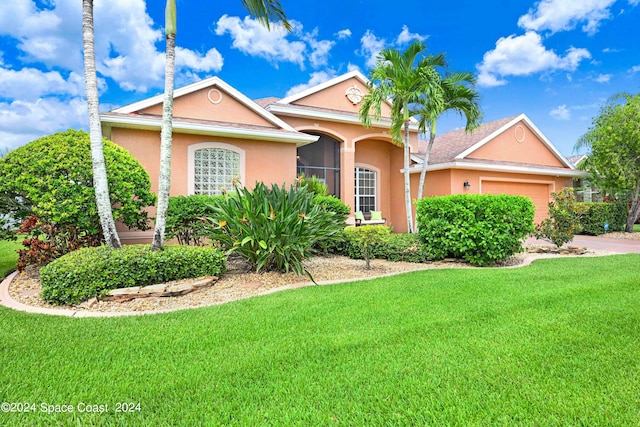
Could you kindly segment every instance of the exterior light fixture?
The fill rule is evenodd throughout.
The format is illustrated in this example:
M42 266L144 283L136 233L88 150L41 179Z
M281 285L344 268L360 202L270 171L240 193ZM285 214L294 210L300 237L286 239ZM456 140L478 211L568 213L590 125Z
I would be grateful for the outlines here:
M470 181L465 181L463 185L465 190L469 190L471 186L469 182Z

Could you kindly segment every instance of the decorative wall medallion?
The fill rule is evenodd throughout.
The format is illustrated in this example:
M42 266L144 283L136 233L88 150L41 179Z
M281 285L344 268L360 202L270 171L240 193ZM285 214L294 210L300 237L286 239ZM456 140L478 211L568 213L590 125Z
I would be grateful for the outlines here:
M361 102L362 99L364 95L361 89L354 85L347 89L345 94L349 101L356 105Z
M209 101L213 104L219 104L222 100L222 94L219 90L215 89L211 89L210 91L209 89L207 96Z
M520 143L524 142L526 135L524 127L521 125L517 125L514 130L515 136L516 141Z

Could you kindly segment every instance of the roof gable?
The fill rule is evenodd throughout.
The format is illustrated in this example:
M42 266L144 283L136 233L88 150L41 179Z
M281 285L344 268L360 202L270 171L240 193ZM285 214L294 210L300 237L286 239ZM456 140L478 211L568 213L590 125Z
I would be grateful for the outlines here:
M324 82L293 95L284 98L277 101L277 104L320 108L359 114L360 102L363 96L369 92L368 86L369 81L360 71L352 71ZM390 117L391 108L388 103L382 104L382 117Z
M442 135L435 140L429 163L431 164L451 162L464 159L479 159L544 165L574 169L573 166L524 114L506 118L483 124L472 133L466 133L463 128Z
M233 122L268 127L278 128L290 131L295 131L292 127L216 76L174 90L174 104L173 115L177 118L208 120L223 122ZM163 93L126 106L115 109L113 113L132 114L149 114L162 115Z

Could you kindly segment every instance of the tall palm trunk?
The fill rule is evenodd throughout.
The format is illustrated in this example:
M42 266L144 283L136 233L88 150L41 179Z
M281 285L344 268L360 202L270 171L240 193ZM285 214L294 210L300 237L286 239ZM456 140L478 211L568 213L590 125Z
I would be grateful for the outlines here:
M161 250L164 243L166 224L166 214L168 206L171 177L172 135L172 121L173 99L175 67L176 10L175 0L167 0L165 21L166 29L166 57L165 80L161 137L160 166L158 193L158 201L155 224L155 228L151 250L154 251Z
M424 188L424 184L426 176L428 163L429 162L430 154L435 138L436 134L435 129L435 123L432 123L430 127L430 136L428 146L425 154L424 155L423 160L419 182L419 186L417 196L417 200L421 200L423 196Z
M96 199L96 204L105 241L107 245L117 249L121 248L121 243L115 227L112 211L102 141L102 132L99 114L99 103L94 46L93 0L83 0L82 24L84 59L84 70L89 122L90 144L91 148L93 175L93 183Z
M404 174L405 196L405 205L407 221L408 232L410 233L415 232L413 225L413 213L411 200L410 181L409 161L410 157L409 134L409 120L405 120L404 125Z

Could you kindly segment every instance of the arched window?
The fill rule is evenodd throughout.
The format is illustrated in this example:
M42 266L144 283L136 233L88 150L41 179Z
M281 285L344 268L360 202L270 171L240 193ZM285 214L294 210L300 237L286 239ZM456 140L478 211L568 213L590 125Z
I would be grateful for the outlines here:
M361 167L355 167L355 211L361 211L364 213L368 213L371 211L376 210L377 200L377 173L373 170Z
M228 144L214 143L202 143L189 146L189 194L217 195L222 194L223 186L228 191L233 189L233 184L234 180L241 180L244 174L244 151L234 146Z

